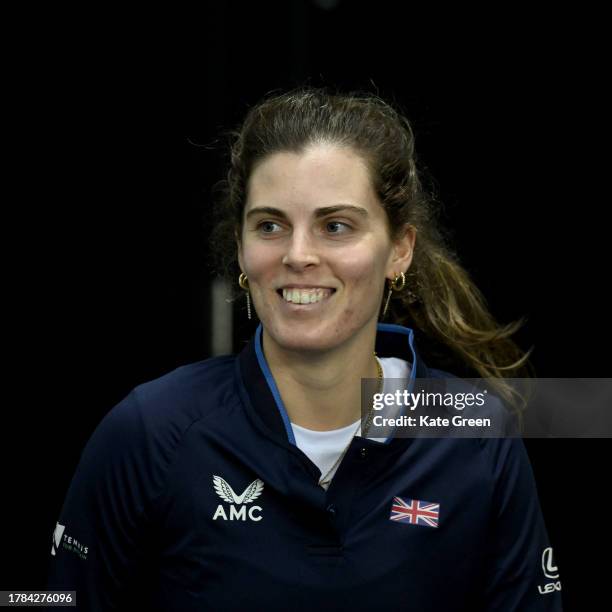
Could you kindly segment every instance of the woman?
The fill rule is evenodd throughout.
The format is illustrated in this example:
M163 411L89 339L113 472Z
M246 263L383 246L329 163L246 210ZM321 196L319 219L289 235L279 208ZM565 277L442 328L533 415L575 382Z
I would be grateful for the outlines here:
M238 356L228 355L190 364L136 388L104 418L85 449L53 537L50 588L76 590L81 609L100 610L134 606L164 610L353 610L516 611L561 609L560 586L527 455L521 439L368 437L373 411L362 421L361 379L375 379L385 393L395 380L412 389L416 380L467 374L495 379L500 396L513 400L500 375L525 375L526 358L510 338L520 324L500 328L484 307L484 300L447 246L435 223L434 204L423 188L415 166L412 131L407 120L379 97L361 94L346 95L305 88L266 98L249 112L232 143L230 167L221 197L213 245L224 270L236 279L247 300L247 316L260 318L256 334Z

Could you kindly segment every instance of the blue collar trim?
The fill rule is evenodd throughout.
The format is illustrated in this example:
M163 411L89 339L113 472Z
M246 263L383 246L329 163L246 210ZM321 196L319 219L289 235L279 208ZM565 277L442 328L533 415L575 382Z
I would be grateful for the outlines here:
M406 358L405 351L398 346L396 340L402 335L406 336L412 359L412 364L408 391L412 393L417 376L421 378L426 376L426 368L419 358L414 345L414 333L412 329L401 325L385 323L377 323L376 353L379 357L392 356ZM263 325L259 323L255 335L255 350L258 363L274 399L288 439L291 444L296 445L295 438L289 417L263 352L262 341L262 335ZM384 444L388 444L393 439L393 433L385 440ZM406 410L404 406L401 415ZM389 354L399 352L400 354Z

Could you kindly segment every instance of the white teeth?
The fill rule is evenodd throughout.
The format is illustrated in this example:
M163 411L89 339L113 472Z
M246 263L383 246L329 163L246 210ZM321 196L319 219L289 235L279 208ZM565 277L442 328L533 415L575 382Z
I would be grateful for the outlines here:
M325 297L331 294L332 290L328 289L317 288L307 289L288 288L290 289L282 289L283 297L286 301L298 304L309 304L319 302Z

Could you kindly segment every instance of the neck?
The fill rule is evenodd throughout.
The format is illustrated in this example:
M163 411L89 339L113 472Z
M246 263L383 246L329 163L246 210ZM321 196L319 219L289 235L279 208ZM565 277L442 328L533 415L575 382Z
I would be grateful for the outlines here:
M324 431L341 428L355 422L361 418L361 378L378 378L378 368L374 353L375 333L369 338L353 338L353 341L325 351L304 353L290 350L285 350L269 338L264 331L263 342L264 353L291 422L303 427L318 431Z

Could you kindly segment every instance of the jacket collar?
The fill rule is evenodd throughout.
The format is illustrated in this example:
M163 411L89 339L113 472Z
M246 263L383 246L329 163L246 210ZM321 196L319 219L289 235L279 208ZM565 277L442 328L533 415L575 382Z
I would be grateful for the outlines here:
M249 415L260 430L269 437L273 438L284 446L296 444L290 420L262 349L262 324L260 323L254 335L238 356L236 360L236 370L238 390ZM378 357L398 357L411 363L411 378L409 382L411 390L416 378L428 378L428 369L418 355L415 346L413 329L399 325L378 322L375 349Z

